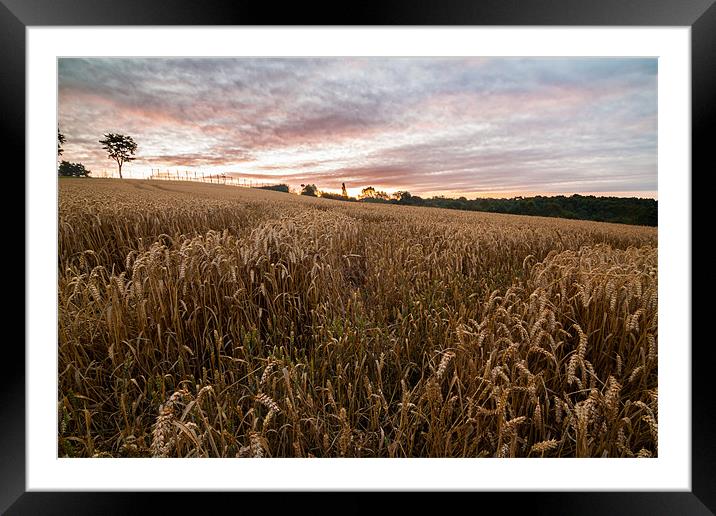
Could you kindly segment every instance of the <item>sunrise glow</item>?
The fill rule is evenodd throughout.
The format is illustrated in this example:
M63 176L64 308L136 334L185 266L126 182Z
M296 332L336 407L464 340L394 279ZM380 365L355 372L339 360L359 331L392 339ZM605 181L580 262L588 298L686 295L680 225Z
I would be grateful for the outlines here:
M82 163L97 176L114 173L116 167L104 154L98 141L106 131L132 135L138 144L137 159L126 166L127 177L148 177L154 170L222 174L258 183L316 184L320 189L339 192L343 182L352 196L368 185L388 193L403 189L424 196L504 197L537 195L582 194L657 197L657 59L627 58L369 58L75 59L59 59L59 128L67 138L62 159Z

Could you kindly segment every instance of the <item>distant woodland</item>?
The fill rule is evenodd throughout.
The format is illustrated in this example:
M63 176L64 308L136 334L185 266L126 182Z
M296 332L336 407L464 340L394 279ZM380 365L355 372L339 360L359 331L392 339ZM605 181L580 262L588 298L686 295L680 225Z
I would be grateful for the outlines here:
M426 206L466 210L566 218L649 226L658 226L658 203L654 199L584 196L580 195L548 197L544 196L528 197L520 197L505 199L481 198L470 200L463 197L455 199L442 197L434 197L426 199L408 193L390 201L399 204ZM375 199L363 199L371 202Z
M565 218L648 226L658 226L658 203L655 199L612 197L599 197L591 195L517 197L511 198L486 198L468 199L464 197L454 198L439 196L423 198L406 191L399 191L389 195L369 187L364 188L361 195L357 198L329 192L319 192L315 185L306 185L302 194L323 197L336 200L432 207L473 211ZM287 191L288 187L284 185L276 185L283 187L281 191Z

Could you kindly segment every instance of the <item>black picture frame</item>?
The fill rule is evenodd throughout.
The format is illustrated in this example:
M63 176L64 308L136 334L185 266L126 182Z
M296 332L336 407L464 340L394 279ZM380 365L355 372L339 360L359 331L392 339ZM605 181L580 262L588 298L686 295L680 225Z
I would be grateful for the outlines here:
M703 176L714 167L710 155L716 107L716 6L712 0L564 0L507 2L503 0L387 1L378 3L322 4L289 3L280 7L267 3L240 0L232 2L181 0L165 1L147 0L0 0L0 127L6 166L25 171L25 29L30 26L151 25L388 25L686 26L691 27L692 119L692 163L691 180ZM521 508L532 513L567 514L710 514L716 513L716 445L713 416L716 408L711 381L711 341L694 337L692 341L672 344L692 347L692 465L691 492L586 492L474 493L483 508L485 502L496 501L501 509ZM163 512L187 512L191 500L207 508L236 507L238 495L244 508L247 500L266 504L266 494L255 496L244 493L194 493L190 499L187 494L43 492L25 492L25 351L15 342L5 341L3 358L6 365L0 408L0 511L9 514L122 514L153 510L151 502L159 497ZM338 509L325 502L309 502L313 510L356 512L374 508L367 494L349 493ZM404 511L422 507L425 502L420 492L400 502ZM692 197L691 220L704 220L704 205ZM710 304L699 304L692 296L692 322L697 309L704 313ZM691 251L693 270L703 270L703 259ZM294 493L288 498L300 508L304 493ZM24 181L20 181L18 188L25 192ZM25 266L25 277L32 273Z

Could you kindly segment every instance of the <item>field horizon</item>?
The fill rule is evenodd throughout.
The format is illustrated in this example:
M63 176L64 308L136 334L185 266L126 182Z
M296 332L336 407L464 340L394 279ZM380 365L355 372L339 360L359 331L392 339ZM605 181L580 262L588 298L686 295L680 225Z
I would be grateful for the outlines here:
M277 193L283 196L287 194L298 197L301 193L293 191L287 192L276 190L276 186L286 186L282 184L266 184L262 186L250 186L246 184L223 184L219 182L215 183L190 179L182 180L142 178L92 177L65 177L59 176L58 180L67 182L92 180L97 181L122 181L130 183L141 182L153 185L158 183L177 186L183 185L191 190L193 184L198 188L193 190L198 193L204 185L211 187L228 188L238 188L244 190L256 190ZM425 208L431 208L443 210L457 210L506 215L524 216L542 218L554 218L568 220L579 220L597 222L608 224L624 224L633 226L656 227L658 224L642 224L631 222L625 222L603 221L591 219L562 217L558 215L535 215L526 213L501 212L473 209L450 208L431 204L405 204L390 202L375 202L371 199L362 201L395 206L411 206ZM588 193L575 193L568 195L562 194L540 195L525 198L548 198L592 197L599 200L610 199L644 201L659 201L652 197L595 195ZM346 199L337 199L337 193L326 190L319 193L315 198L327 201L346 203ZM521 198L521 196L511 198L486 196L467 200L472 201L503 201ZM436 198L426 198L428 202ZM449 197L444 200L457 200ZM357 200L353 197L348 197L353 201ZM160 185L157 189L161 189Z

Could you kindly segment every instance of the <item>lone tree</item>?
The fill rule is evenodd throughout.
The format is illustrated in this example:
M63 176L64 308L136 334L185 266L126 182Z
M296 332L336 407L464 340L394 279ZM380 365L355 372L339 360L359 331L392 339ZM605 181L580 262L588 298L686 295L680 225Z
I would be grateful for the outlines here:
M372 186L368 186L368 187L363 188L360 195L361 199L372 198L376 197L376 191Z
M393 193L392 197L400 203L408 203L412 199L412 195L407 191L395 191L397 192Z
M58 152L58 156L61 156L63 153L62 145L66 142L66 139L64 135L58 129L57 136L58 143L58 147L57 152Z
M108 157L117 161L120 178L122 178L122 167L123 163L134 160L133 155L137 149L137 145L132 137L120 134L108 133L104 135L104 139L99 141L108 153Z
M315 184L308 184L304 186L301 192L301 196L302 195L317 197L318 195L318 189Z

